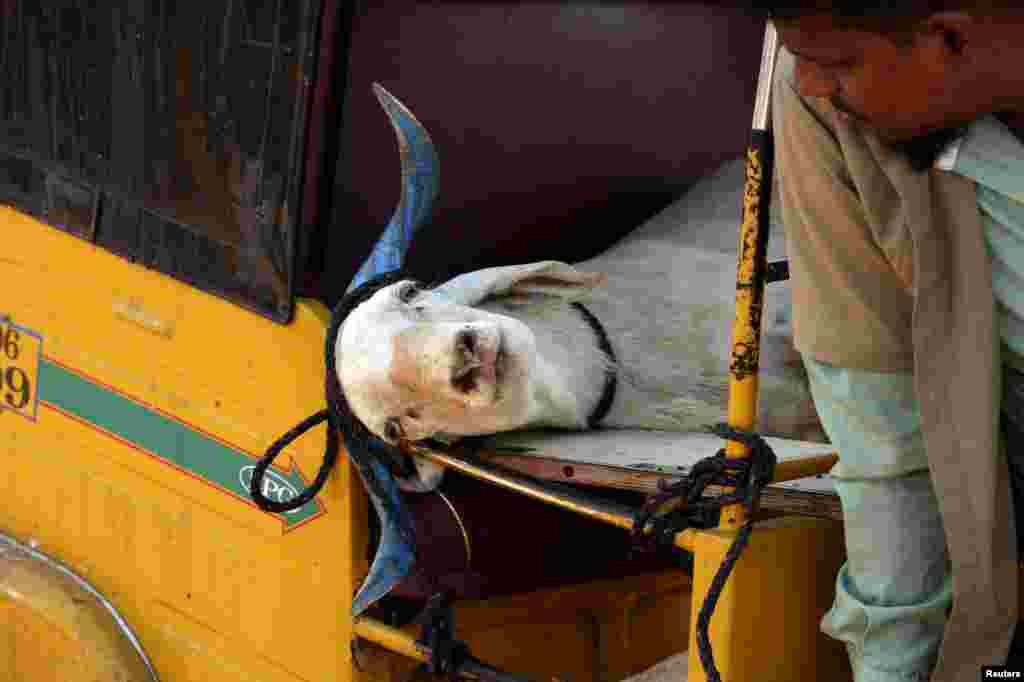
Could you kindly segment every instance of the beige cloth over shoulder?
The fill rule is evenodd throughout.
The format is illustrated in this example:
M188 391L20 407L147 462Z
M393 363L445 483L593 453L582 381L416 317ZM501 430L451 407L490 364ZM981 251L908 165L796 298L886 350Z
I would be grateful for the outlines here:
M884 371L913 369L930 468L943 517L954 574L954 601L933 681L938 682L975 682L983 665L1003 664L1018 615L1017 554L1006 464L997 454L1000 379L998 345L990 267L972 182L936 169L917 174L903 157L880 142L874 135L836 113L827 100L801 97L794 88L792 55L782 50L773 88L773 121L779 194L791 273L797 349L822 362L842 367Z

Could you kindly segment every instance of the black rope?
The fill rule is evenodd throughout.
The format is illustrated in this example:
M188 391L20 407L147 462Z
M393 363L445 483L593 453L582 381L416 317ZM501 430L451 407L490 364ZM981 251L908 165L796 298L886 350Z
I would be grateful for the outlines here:
M412 622L422 626L422 633L418 643L428 648L431 653L430 660L422 667L428 672L438 676L447 676L454 678L462 664L471 658L467 644L454 638L454 614L452 606L454 598L450 590L432 595L421 613Z
M577 309L593 330L597 337L599 349L606 355L610 362L605 374L605 381L600 399L588 417L588 427L593 429L598 427L610 409L614 400L617 384L616 356L603 326L597 318L582 303L572 301L571 305Z
M729 548L710 585L698 615L696 636L699 656L709 682L720 682L720 674L715 664L708 630L710 621L725 583L748 542L753 528L753 516L757 509L762 489L773 479L776 457L769 445L759 435L734 429L723 423L710 430L725 439L742 443L750 449L748 458L727 458L724 449L698 462L682 480L669 485L659 482L659 492L650 496L634 519L632 534L635 543L642 546L673 545L676 533L689 528L709 528L718 525L722 507L742 503L746 513L746 519ZM707 486L712 484L734 486L735 492L714 497L704 497ZM662 514L657 512L672 500L681 502L678 507ZM650 541L645 540L645 529L652 529Z
M257 461L250 482L250 495L259 508L266 512L279 513L299 508L314 498L325 482L337 458L338 450L338 435L334 428L328 428L326 448L322 464L313 483L296 496L284 501L278 501L267 498L262 490L265 473L281 450L311 428L328 419L329 411L325 409L305 419L282 436L270 446L264 456Z
M468 646L455 638L455 615L453 607L454 594L449 590L432 595L425 607L412 622L422 626L421 635L416 642L430 652L430 660L417 667L417 671L424 671L439 677L447 677L450 681L462 678L474 679L483 682L531 682L528 678L515 674L506 673L483 662L472 654Z
M378 290L406 277L402 271L393 271L373 278L344 296L334 308L325 341L325 391L327 407L302 421L275 441L255 464L249 487L250 496L261 510L273 513L281 513L301 507L317 495L326 481L337 459L339 447L339 431L344 437L350 452L355 448L381 458L398 477L406 478L415 471L410 457L371 434L351 412L341 390L336 372L336 340L342 324L352 310ZM267 498L262 490L266 471L281 451L299 437L324 420L328 422L326 444L322 463L314 481L296 496L287 500L278 501ZM367 486L379 485L374 476L366 476ZM380 499L386 498L386 491L374 490Z

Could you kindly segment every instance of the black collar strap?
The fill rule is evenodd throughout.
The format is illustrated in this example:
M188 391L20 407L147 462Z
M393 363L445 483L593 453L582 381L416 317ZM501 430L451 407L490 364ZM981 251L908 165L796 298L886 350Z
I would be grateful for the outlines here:
M599 349L610 359L610 364L606 372L602 393L598 402L588 417L587 422L589 428L597 428L605 417L612 406L616 392L617 382L616 356L602 324L585 306L578 302L572 302L571 305L575 307L593 330L597 338Z

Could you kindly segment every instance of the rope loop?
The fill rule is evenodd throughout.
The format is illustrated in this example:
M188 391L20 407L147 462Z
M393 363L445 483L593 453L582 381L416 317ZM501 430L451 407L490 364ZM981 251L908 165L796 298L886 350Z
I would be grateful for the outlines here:
M454 615L453 608L454 594L450 591L443 591L432 596L421 613L412 622L422 626L422 633L418 643L428 647L431 653L430 661L423 666L426 671L439 677L444 676L455 679L462 664L471 658L468 646L454 637Z
M250 496L261 510L272 513L281 513L297 509L313 499L323 486L337 458L339 446L337 429L330 426L327 431L327 442L323 461L314 481L296 496L287 500L279 501L267 498L263 489L263 483L266 471L283 449L312 428L325 420L331 422L328 409L324 409L306 418L275 441L258 461L254 467L249 487Z

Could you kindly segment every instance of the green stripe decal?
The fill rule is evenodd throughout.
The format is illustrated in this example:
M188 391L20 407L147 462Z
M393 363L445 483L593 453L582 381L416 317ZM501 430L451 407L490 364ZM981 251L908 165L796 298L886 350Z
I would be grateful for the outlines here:
M226 445L180 422L98 384L43 357L38 384L39 398L62 411L99 428L150 453L160 460L184 470L253 506L247 487L255 460L244 452ZM295 495L307 485L294 467L286 473L272 467L265 476L264 493L271 499L285 500ZM289 527L293 527L323 512L323 505L315 499L297 509L277 516Z

